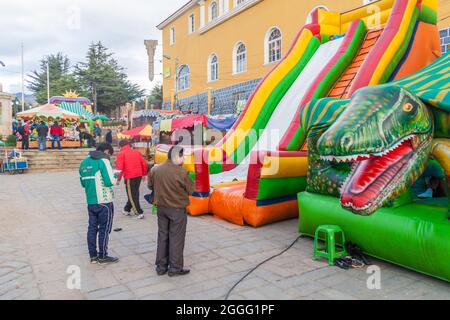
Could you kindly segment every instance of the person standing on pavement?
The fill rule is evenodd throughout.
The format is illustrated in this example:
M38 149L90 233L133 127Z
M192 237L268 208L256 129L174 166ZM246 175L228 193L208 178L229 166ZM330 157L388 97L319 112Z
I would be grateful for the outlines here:
M30 129L30 125L28 121L25 121L23 125L19 129L19 133L22 137L22 149L24 150L28 150L29 148L29 143Z
M189 198L195 190L195 185L189 175L188 171L182 168L184 161L184 149L179 146L173 146L168 155L169 159L161 165L155 167L150 171L148 181L148 188L153 191L154 197L154 202L157 207L158 225L158 240L156 264L156 271L159 276L165 275L167 271L170 277L189 274L190 270L184 268L184 251L187 221L187 217L186 208L189 204Z
M41 151L45 151L47 147L46 145L47 141L47 137L48 135L49 129L45 122L43 121L42 120L37 129L38 134L38 138L39 150Z
M52 149L56 148L55 147L55 142L57 142L58 150L61 150L61 136L63 136L64 135L63 128L55 121L53 126L51 127L50 132L50 133L52 137Z
M113 136L111 128L110 130L109 128L105 136L105 142L106 142L112 145L113 143Z
M104 143L98 146L96 151L90 152L89 156L81 163L79 171L81 185L85 190L88 207L89 219L89 224L87 236L87 240L91 264L109 264L119 262L118 258L108 256L108 248L109 236L112 230L114 214L114 207L113 203L114 197L114 193L112 187L118 183L111 167L110 156L113 156L114 151L111 145ZM97 251L97 243L99 249Z
M140 186L142 181L147 175L148 169L148 165L144 158L140 152L132 148L128 140L123 140L119 142L120 150L117 156L116 161L116 168L119 172L120 170L119 183L123 177L125 181L126 189L128 200L123 212L127 216L131 216L131 211L138 216L138 219L144 219L144 212L140 205Z

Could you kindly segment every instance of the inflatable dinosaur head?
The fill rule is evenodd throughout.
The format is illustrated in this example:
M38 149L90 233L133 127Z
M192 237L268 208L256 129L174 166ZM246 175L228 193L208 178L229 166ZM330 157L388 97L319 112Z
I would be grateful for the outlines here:
M425 169L432 142L433 132L433 121L431 113L422 101L406 90L398 86L390 84L381 86L367 87L358 91L352 99L348 107L339 118L322 136L318 142L318 149L322 160L341 162L353 162L351 173L341 189L341 205L352 212L363 215L369 215L388 202L396 198L418 179Z

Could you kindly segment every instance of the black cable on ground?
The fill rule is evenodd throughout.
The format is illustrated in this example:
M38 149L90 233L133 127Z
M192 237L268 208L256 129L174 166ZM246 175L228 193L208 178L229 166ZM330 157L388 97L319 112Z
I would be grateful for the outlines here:
M244 280L261 266L270 261L282 255L292 248L298 241L302 236L297 237L294 242L281 252L267 259L260 263L252 269L237 282L234 285L228 292L226 296L225 295L225 300L229 300L228 299L233 290Z

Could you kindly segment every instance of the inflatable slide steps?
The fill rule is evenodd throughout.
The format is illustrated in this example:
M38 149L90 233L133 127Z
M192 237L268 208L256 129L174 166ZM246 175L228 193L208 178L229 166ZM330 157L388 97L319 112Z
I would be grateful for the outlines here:
M375 30L369 30L363 43L358 53L352 62L340 78L336 83L328 95L328 97L335 98L348 98L350 89L362 65L367 57L375 46L377 42L383 33L384 29L379 29Z

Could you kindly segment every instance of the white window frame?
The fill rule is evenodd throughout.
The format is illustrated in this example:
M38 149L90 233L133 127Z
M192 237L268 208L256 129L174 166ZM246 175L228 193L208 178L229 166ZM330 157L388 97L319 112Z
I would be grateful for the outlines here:
M269 28L265 36L264 44L265 60L264 60L266 65L269 64L275 63L281 60L282 58L282 44L283 36L280 28L276 26L272 26L274 27ZM276 41L279 42L279 53L280 51L279 57L275 60L271 61L271 43ZM275 40L270 40L271 34L277 29L280 33L280 38Z
M312 16L313 12L317 9L322 9L328 11L329 11L329 8L324 5L319 5L315 7L308 13L307 17L306 24L311 24L312 22Z
M242 41L238 41L240 42L237 42L233 50L233 75L236 75L244 73L247 71L248 53L247 47L245 43ZM239 48L242 44L245 48L245 51L242 53L238 53ZM243 62L242 68L239 62L240 56L243 56Z
M218 57L216 53L212 53L209 57L208 59L208 63L207 68L208 76L207 74L208 83L215 82L219 80L219 61ZM216 62L214 66L213 65L213 59L216 58ZM213 72L215 68L215 77L213 77Z
M177 92L181 92L186 91L190 89L190 85L191 83L190 78L191 74L189 65L185 64L183 65L182 65L178 68L176 76L176 90ZM186 67L188 71L188 72L186 75L180 76L180 72ZM184 82L184 86L180 86L181 80L185 81ZM187 82L187 86L186 84Z
M189 14L188 21L188 34L190 34L194 33L196 29L195 28L195 15L193 12L190 16Z
M234 0L234 6L235 8L240 6L244 4L247 0Z
M217 1L212 1L209 6L208 19L209 22L215 21L219 16L219 6ZM213 5L215 5L215 11L216 9L215 16L213 16L213 15Z
M171 27L169 33L170 31L170 44L172 47L175 43L176 39L176 32L175 27Z

